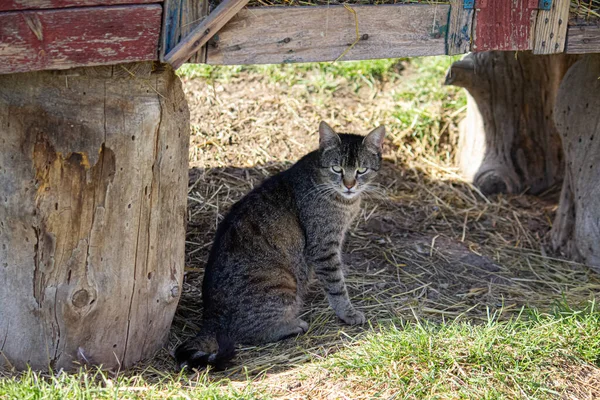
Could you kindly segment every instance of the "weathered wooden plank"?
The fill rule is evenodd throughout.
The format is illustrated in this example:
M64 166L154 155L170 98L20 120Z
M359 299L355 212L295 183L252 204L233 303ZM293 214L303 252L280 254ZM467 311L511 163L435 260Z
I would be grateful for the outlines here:
M197 52L204 45L232 18L247 4L249 0L223 0L215 10L213 11L184 38L171 50L164 56L164 61L170 64L173 68L177 69L191 57L193 53Z
M600 53L600 25L585 25L583 26L569 26L568 30L566 48L566 53L574 54L595 53Z
M534 45L533 50L534 54L544 54L561 53L564 51L567 32L567 24L569 17L570 0L553 0L551 10L539 10L537 14L534 36Z
M28 10L75 7L94 6L103 6L127 4L161 3L161 0L0 0L0 11L9 11Z
M355 21L354 14L342 6L310 7L251 8L240 11L213 39L209 44L207 60L208 64L257 64L330 61L335 60L356 40ZM358 19L360 40L345 54L342 60L353 60L446 54L445 39L450 7L446 5L380 5L376 6L352 6Z
M79 66L87 66L139 61L156 60L158 55L158 41L160 32L162 7L158 5L133 5L123 6L73 8L53 10L0 13L0 73L9 73L49 69L64 69Z
M451 7L450 18L447 40L447 54L450 55L463 54L469 52L471 47L471 40L474 11L473 9L465 9L463 5L465 0L450 0Z
M164 10L163 15L163 33L161 37L160 56L162 62L166 54L171 50L201 22L208 13L209 9L209 0L165 0L163 6ZM190 57L189 62L198 63L204 63L206 60L206 46L201 46L202 48Z
M475 2L476 10L474 32L474 39L472 50L476 52L494 50L530 50L532 46L530 33L533 19L535 17L538 0L479 0Z

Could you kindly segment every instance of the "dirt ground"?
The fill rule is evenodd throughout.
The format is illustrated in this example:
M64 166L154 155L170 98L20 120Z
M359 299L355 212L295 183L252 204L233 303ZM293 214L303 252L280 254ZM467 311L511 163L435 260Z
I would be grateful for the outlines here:
M343 343L394 319L439 321L458 318L483 322L491 312L506 318L525 305L547 309L565 298L571 305L583 302L600 289L598 276L585 267L548 253L544 247L556 207L556 191L540 198L524 195L487 198L460 178L450 162L460 112L444 118L435 146L410 136L410 129L401 129L390 110L398 106L397 91L410 78L411 66L407 65L400 78L357 87L341 78L333 82L336 90L323 90L313 82L319 78L307 73L301 84L290 86L253 72L244 72L226 82L183 78L190 106L193 130L190 152L190 175L186 270L183 294L170 337L171 348L192 335L200 322L202 301L200 289L204 267L216 228L229 206L266 177L289 166L302 155L316 148L318 123L323 118L340 131L365 134L377 124L384 123L390 128L385 147L385 163L379 178L378 193L364 200L362 212L348 238L345 250L349 291L354 304L367 316L369 323L362 327L343 326L328 306L322 290L316 284L305 305L302 318L310 323L307 335L258 348L241 348L238 358L240 367L227 373L232 376L246 368L245 373L254 374L265 370L282 371L311 359L315 360L337 351ZM440 104L431 104L439 112L445 112ZM172 363L165 351L163 362Z

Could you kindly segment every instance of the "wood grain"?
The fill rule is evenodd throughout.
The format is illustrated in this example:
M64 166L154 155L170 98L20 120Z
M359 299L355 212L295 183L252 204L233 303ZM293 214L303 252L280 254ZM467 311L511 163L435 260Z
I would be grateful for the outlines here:
M600 180L600 121L597 114L600 107L600 54L588 54L572 66L561 82L557 97L554 118L558 130L561 136L565 155L564 160L566 171L558 207L550 236L553 250L560 254L585 264L600 272L600 231L599 227L600 209L600 190L598 184Z
M470 54L452 65L447 75L446 84L463 87L468 91L467 102L467 116L461 124L456 159L464 177L472 181L485 194L527 192L533 194L544 192L563 179L564 163L561 141L551 118L559 85L566 72L576 62L577 57L562 54L546 55L533 55L531 51L515 52L491 51Z
M215 10L214 10L171 50L164 56L164 61L170 64L173 68L177 69L205 44L232 18L247 4L249 0L223 0Z
M572 54L600 53L600 25L586 25L584 26L569 26L568 29L567 42L565 52Z
M209 0L165 0L163 6L164 10L163 17L163 34L161 35L160 60L164 62L165 55L171 50L200 23L208 15L209 7ZM187 62L196 63L204 63L206 60L206 46L204 45L195 53L190 58Z
M447 39L447 54L452 55L463 54L469 52L471 48L472 32L472 28L474 13L474 9L465 9L463 6L465 0L450 0L451 7L450 16L450 20Z
M530 33L533 19L535 17L538 0L479 0L475 2L476 9L474 31L474 42L471 50L478 52L494 50L529 50L532 46Z
M338 58L356 39L354 14L342 6L254 8L240 11L213 39L209 45L207 63L212 64L255 64L332 61ZM449 5L381 5L377 6L352 6L358 16L360 40L341 60L355 60L445 54L445 40L449 10Z
M565 48L569 15L570 0L553 0L551 10L538 10L537 15L534 33L534 43L533 50L534 54L545 54L562 53Z
M137 61L156 60L158 55L158 42L161 24L161 5L132 5L126 6L73 8L52 10L0 13L0 74L50 69L64 69L79 66L102 65Z
M110 67L0 75L0 249L0 309L2 313L0 320L0 369L12 366L22 371L28 363L34 369L77 369L76 363L103 364L104 368L126 368L141 359L152 356L165 342L181 291L184 262L189 114L180 82L171 69L147 74L148 69L125 65ZM136 74L132 77L123 68Z
M0 11L7 11L28 10L75 7L96 6L104 6L124 4L160 3L162 0L0 0Z

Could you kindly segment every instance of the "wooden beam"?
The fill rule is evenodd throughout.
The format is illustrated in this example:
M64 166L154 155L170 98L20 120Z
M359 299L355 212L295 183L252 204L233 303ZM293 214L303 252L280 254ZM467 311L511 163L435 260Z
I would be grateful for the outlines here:
M564 51L567 32L567 25L569 18L569 14L570 0L553 0L551 10L538 10L534 33L534 43L533 50L534 54L546 54L561 53Z
M209 44L207 60L208 64L255 64L332 61L341 56L356 40L355 14L342 6L310 6L306 7L265 7L242 10L219 32ZM357 60L446 54L445 42L450 7L446 5L399 5L356 5L350 7L355 11L359 26L359 40L344 56L341 60Z
M0 11L36 10L39 9L51 9L73 7L98 6L103 6L127 4L162 3L162 0L0 0Z
M600 53L600 25L586 25L582 26L569 26L568 30L566 47L565 52L571 54Z
M463 5L465 0L450 0L451 7L450 18L447 41L447 54L452 55L463 54L469 52L471 48L472 30L474 11L473 9L465 9Z
M163 4L163 32L161 37L160 52L160 60L163 61L166 54L171 50L199 24L208 15L209 7L209 0L165 0ZM197 63L204 63L206 60L206 46L202 46L202 48L191 56L188 62Z
M80 66L102 65L138 61L148 61L157 59L162 7L158 5L132 5L126 6L94 7L0 13L0 73L10 73L50 69L64 69Z
M232 18L247 4L249 0L223 0L215 10L213 11L199 24L179 43L170 51L164 56L164 61L170 64L173 68L177 69L184 63L207 42Z

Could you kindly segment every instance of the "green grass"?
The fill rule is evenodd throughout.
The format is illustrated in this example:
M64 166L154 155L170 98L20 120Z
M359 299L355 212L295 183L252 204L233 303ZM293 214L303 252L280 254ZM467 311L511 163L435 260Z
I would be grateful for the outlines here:
M70 374L62 373L51 376L45 376L29 371L17 377L0 379L0 399L22 400L29 399L54 399L58 400L69 399L167 399L245 399L264 398L268 397L264 388L248 386L242 389L237 389L230 385L228 381L214 380L206 372L196 375L192 378L177 374L170 375L164 372L147 371L146 375L127 376L123 375L110 378L106 372L95 370Z
M323 361L310 363L296 368L294 379L307 381L306 387L315 387L311 381L316 371L327 372L327 380L319 386L314 396L325 395L328 387L335 386L337 390L352 398L394 397L399 398L466 398L489 399L512 398L556 398L564 391L570 380L569 372L585 364L595 369L600 360L600 314L592 303L577 310L562 305L546 315L535 311L524 312L506 321L500 321L495 315L490 316L487 323L478 325L458 321L436 324L421 322L405 323L398 321L385 325L347 345L345 349ZM277 397L268 380L278 377L267 377L237 385L227 380L213 379L210 374L204 373L189 377L164 372L145 375L152 377L119 375L111 378L97 371L72 374L59 374L49 377L30 372L0 380L0 399L150 399L173 398L208 399L258 398Z
M223 82L227 82L245 72L264 75L274 82L280 82L290 85L311 83L323 90L331 89L330 83L337 78L344 78L357 84L365 84L372 85L375 80L388 79L398 74L402 59L384 59L382 60L338 62L334 63L313 63L225 66L218 66L198 64L186 64L177 71L179 75L190 79L201 78Z
M408 78L395 94L395 98L398 102L392 113L394 124L391 128L401 131L406 135L421 140L426 140L428 144L435 147L439 142L447 127L448 122L456 122L460 112L466 108L466 97L461 89L455 87L442 85L446 72L457 57L426 57L413 59L412 64L416 72Z
M566 366L597 365L600 357L600 315L591 304L588 308L577 311L562 307L551 314L542 314L532 311L527 316L521 315L510 321L499 322L492 315L486 325L473 325L464 322L435 325L423 323L393 326L371 336L353 351L345 351L328 364L338 377L356 376L361 385L367 384L377 393L395 394L399 398L414 397L421 398L472 398L487 399L524 397L549 398L560 394L563 389L557 383L551 384L552 380L568 381Z

